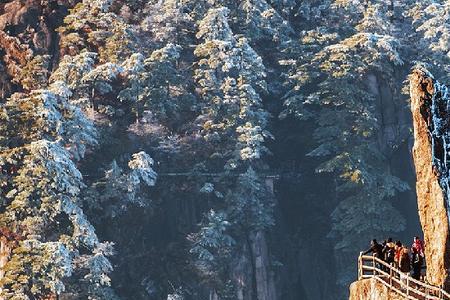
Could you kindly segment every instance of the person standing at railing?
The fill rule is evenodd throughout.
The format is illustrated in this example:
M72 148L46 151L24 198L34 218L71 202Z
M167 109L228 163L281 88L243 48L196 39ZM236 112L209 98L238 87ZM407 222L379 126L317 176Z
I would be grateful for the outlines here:
M400 258L402 251L403 246L402 245L401 241L397 241L395 245L395 250L394 263L395 267L399 268L399 264Z
M391 265L393 265L395 256L395 245L392 240L392 238L388 238L386 244L383 249L384 258L385 262Z
M423 258L418 249L414 247L411 248L412 273L412 277L417 280L420 280L422 266L423 262Z
M376 239L371 240L371 244L369 249L365 251L360 253L360 255L366 255L370 253L372 253L373 256L383 260L383 247L382 245L378 243ZM374 264L377 268L381 268L380 264L378 263Z
M376 239L373 239L371 242L370 248L362 253L362 255L368 255L366 254L372 253L373 255L374 256L378 258L383 259L383 247L382 245L378 243Z
M411 268L411 261L408 248L405 246L404 245L401 249L400 253L399 264L399 268L402 272L406 273L410 272Z
M424 258L424 246L422 241L416 235L413 240L412 248L417 250L418 254Z
M411 261L409 252L408 247L404 246L402 246L400 251L399 264L399 268L402 273L401 274L401 280L405 282L406 278L411 270Z

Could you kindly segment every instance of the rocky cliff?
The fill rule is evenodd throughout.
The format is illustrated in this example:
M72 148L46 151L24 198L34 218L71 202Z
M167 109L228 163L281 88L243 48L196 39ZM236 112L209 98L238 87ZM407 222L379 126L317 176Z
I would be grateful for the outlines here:
M37 63L43 63L36 58L39 54L49 71L51 70L58 57L58 48L59 38L55 29L62 24L63 17L67 14L69 8L70 8L78 1L66 0L60 1L52 0L48 1L32 0L21 1L19 0L9 0L0 2L0 98L5 98L14 92L26 90L33 88L26 77L35 76L33 68Z
M374 279L367 279L361 280L353 283L350 287L350 300L399 300L403 299L403 297L390 291L386 286Z
M424 234L426 259L427 263L427 278L430 283L439 286L448 283L448 270L450 265L449 248L449 220L448 216L449 186L448 156L449 144L449 108L447 88L437 82L429 72L422 68L414 69L410 77L411 110L413 115L414 137L413 157L416 170L417 180L416 187L419 215Z

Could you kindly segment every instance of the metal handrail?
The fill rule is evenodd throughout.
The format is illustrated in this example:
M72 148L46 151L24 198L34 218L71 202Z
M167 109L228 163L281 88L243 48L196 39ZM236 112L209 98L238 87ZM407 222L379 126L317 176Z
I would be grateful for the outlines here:
M450 294L440 287L434 286L424 282L415 279L410 276L409 273L405 273L401 271L393 266L374 256L360 255L358 258L358 280L372 278L378 281L390 289L408 299L414 300L418 299L435 300L450 300Z

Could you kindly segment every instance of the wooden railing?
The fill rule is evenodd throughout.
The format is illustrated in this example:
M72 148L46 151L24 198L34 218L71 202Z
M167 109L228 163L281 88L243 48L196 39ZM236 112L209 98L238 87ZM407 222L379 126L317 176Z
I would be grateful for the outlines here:
M381 260L373 256L360 255L358 259L358 280L364 279L373 278L395 292L401 295L406 299L419 300L423 299L438 300L450 300L450 294L440 287L434 286L415 279L410 276L409 273L405 273Z

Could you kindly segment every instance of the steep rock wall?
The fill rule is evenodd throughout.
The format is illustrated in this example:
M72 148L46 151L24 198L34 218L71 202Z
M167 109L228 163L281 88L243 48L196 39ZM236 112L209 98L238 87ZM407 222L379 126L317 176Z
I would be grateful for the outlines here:
M419 215L424 234L426 259L427 263L427 278L430 283L440 286L444 284L448 285L448 271L450 263L449 250L449 239L448 197L446 192L448 185L447 153L448 149L447 142L449 131L447 124L449 117L447 113L449 109L446 96L446 88L442 86L424 69L419 68L414 70L410 77L411 108L413 117L414 135L413 157L416 170L417 181L416 186Z
M61 25L64 17L70 8L74 6L79 0L50 0L46 1L34 0L5 0L0 2L0 99L9 97L13 92L27 90L27 87L20 83L20 78L28 63L38 55L49 55L50 60L48 68L52 70L54 63L58 60L59 51L58 46L59 40L58 33L54 30Z
M367 279L363 280L357 281L351 284L350 289L350 296L349 300L403 300L404 298L394 292L389 290L386 286L374 279Z

